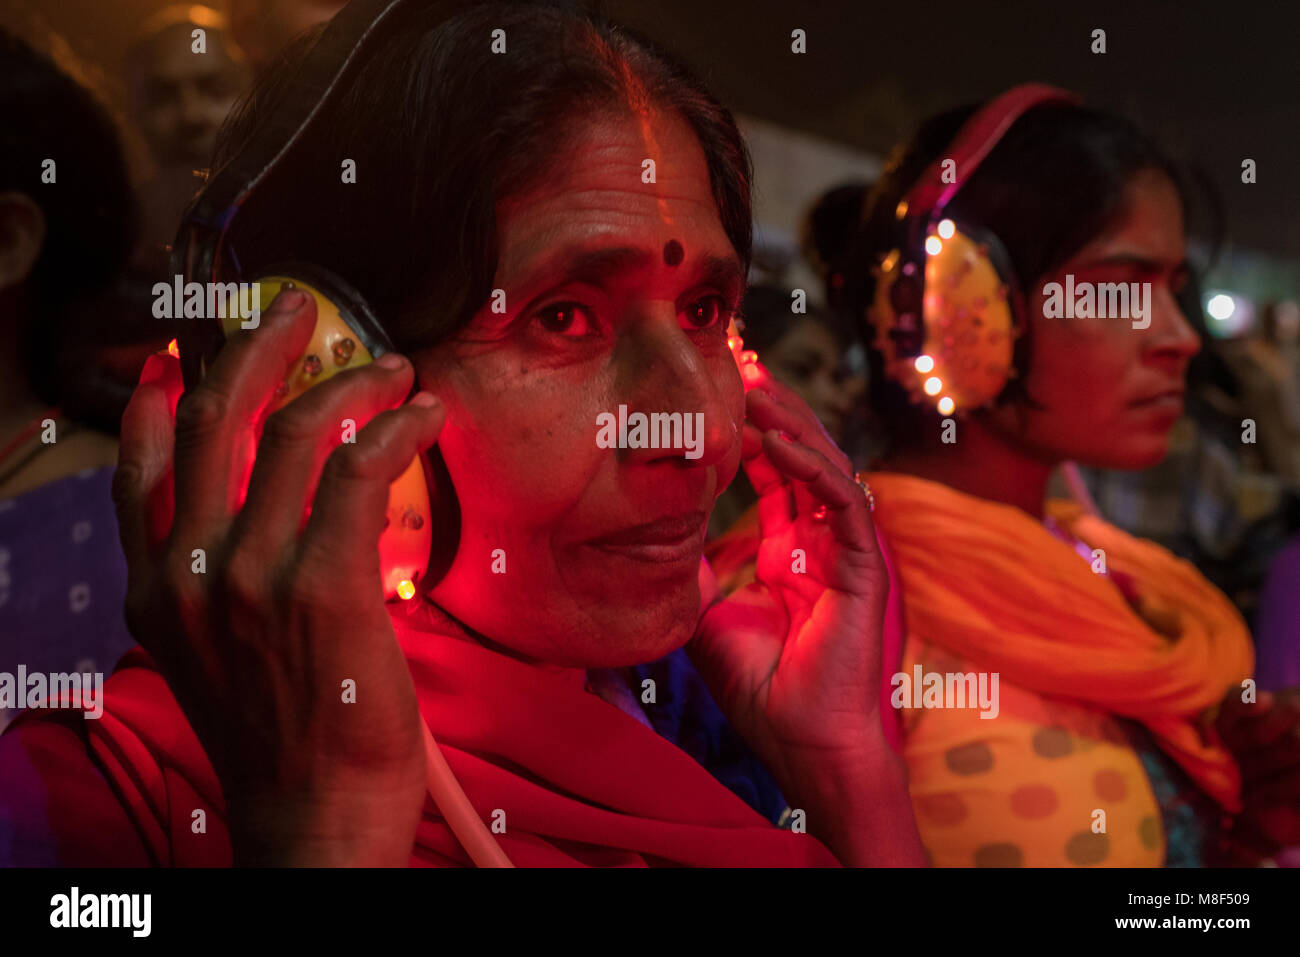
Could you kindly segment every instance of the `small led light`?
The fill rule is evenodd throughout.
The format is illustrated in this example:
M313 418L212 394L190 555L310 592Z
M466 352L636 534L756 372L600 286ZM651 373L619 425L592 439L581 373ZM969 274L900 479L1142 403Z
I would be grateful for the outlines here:
M934 361L932 357L928 355L921 355L916 358L914 364L916 371L923 374L929 373L934 367Z
M955 233L955 225L951 219L944 219L938 225L937 230L940 237L945 240L952 238Z
M941 414L948 415L953 411L955 404L953 400L948 396L944 396L939 401L937 405L938 410Z
M167 351L170 356L177 358L179 358L179 353L178 340L174 338L169 341L167 347Z
M403 579L398 585L396 590L399 597L404 600L409 600L414 597L416 589L413 582L408 579Z
M899 221L905 218L909 209L909 204L907 200L903 199L897 204L895 212L896 217Z
M943 388L942 380L939 377L933 376L926 380L923 387L925 392L929 395L937 395Z
M926 239L925 245L926 253L932 256L938 255L942 251L943 245L941 240L936 236L931 236Z

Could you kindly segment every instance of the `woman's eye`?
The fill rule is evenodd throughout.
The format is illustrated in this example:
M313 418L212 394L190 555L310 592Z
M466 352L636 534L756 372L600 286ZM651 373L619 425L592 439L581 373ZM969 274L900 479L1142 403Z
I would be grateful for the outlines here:
M535 317L543 329L552 334L568 337L580 337L592 334L594 323L587 309L579 304L568 302L554 304L543 309Z
M687 306L684 312L686 320L694 329L706 329L729 321L734 311L721 296L711 295L696 301Z

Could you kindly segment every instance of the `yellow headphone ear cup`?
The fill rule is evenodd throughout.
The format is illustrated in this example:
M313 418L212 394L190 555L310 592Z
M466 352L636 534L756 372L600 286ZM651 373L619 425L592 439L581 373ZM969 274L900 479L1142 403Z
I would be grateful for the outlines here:
M945 415L985 406L1000 394L1012 373L1015 333L1015 316L1010 291L992 259L988 244L974 239L946 219L937 231L926 238L923 299L920 306L923 325L923 340L920 355L901 355L891 332L899 326L892 295L894 285L903 279L906 260L896 249L880 264L871 313L876 334L875 345L884 358L887 375L908 390L914 402L930 405Z
M317 285L292 275L274 275L258 278L259 308L265 312L281 290L290 286L311 295L316 305L316 324L306 352L289 372L273 408L279 408L340 372L366 365L374 359L361 334L347 323L338 305ZM428 480L421 455L416 457L389 489L387 523L378 542L384 598L412 599L417 592L415 585L426 571L433 540ZM348 420L341 424L342 441L354 441L358 426ZM223 319L228 336L238 327L239 318L236 314L233 328Z
M317 318L313 335L301 362L286 378L287 391L278 404L286 404L312 387L347 369L356 368L369 363L374 358L360 337L350 327L336 304L318 287L296 276L272 275L257 279L262 312L267 311L278 293L289 286L302 291L314 298Z

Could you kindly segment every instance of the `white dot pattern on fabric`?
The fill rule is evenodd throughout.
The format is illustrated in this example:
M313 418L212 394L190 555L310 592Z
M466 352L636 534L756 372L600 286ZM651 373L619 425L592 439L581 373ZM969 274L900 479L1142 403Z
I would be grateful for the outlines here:
M82 544L90 538L92 533L92 523L84 520L76 522L72 527L71 534L73 544Z
M83 612L90 603L90 589L88 584L84 583L80 583L73 585L69 592L69 607L74 614Z

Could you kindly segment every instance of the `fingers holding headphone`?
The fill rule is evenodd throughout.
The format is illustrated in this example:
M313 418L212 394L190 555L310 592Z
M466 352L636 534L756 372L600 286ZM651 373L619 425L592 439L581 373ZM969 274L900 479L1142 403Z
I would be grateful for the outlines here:
M117 513L120 540L130 568L147 562L166 539L173 522L172 476L175 433L174 412L184 388L178 359L163 353L150 356L145 362L138 384L123 414L120 431L118 465L114 473L112 491Z
M768 375L760 386L747 393L747 420L763 431L776 429L816 450L832 462L846 475L853 475L851 460L835 444L816 415L798 393Z
M377 586L380 581L379 555L376 545L385 525L390 485L399 478L414 458L435 443L445 421L445 408L433 393L421 392L405 405L376 415L358 434L356 443L341 445L331 453L323 468L299 551L301 565L331 571L342 582L357 580L357 576L371 577Z
M757 456L759 449L770 452L769 441L759 441L765 434L776 433L814 453L836 473L852 482L853 471L851 462L829 437L812 411L798 395L768 376L763 385L747 392L746 447L752 457L744 459L749 476L760 496L760 519L767 519L767 527L774 528L782 521L792 521L798 512L811 512L823 504L807 483L797 482L786 486L787 499L782 513L782 499L776 495L763 496L763 489L785 483L785 476L761 468L764 461L771 470L771 455Z
M173 449L175 437L174 410L184 388L178 359L164 353L147 358L138 385L127 406L121 421L118 464L113 476L112 489L120 540L127 563L127 591L123 609L128 626L138 642L161 660L166 652L166 637L148 626L153 598L158 593L161 574L170 563L166 548L174 517L173 470Z
M270 558L279 553L304 527L326 460L341 446L366 440L366 426L378 415L401 404L409 393L415 376L410 362L396 353L388 353L373 363L337 375L270 415L262 431L246 499L231 533L237 538L256 537Z
M183 396L176 410L175 447L175 487L176 511L172 537L190 547L210 547L223 538L237 510L255 460L257 427L286 375L305 350L314 330L316 311L314 299L299 290L285 290L276 297L258 329L240 332L230 337L202 382Z
M863 552L874 551L875 544L868 504L861 487L822 453L804 443L785 438L775 431L769 431L763 437L763 450L768 461L798 493L800 518L806 518L815 526L819 524L829 529L838 543Z

